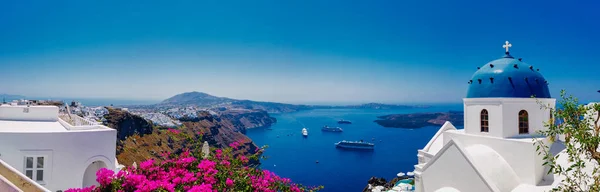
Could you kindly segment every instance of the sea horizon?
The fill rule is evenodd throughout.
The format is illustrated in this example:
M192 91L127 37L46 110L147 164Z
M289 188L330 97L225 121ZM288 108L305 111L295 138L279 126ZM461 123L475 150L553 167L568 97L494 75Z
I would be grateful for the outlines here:
M25 99L30 100L58 100L66 102L76 101L88 106L108 106L112 105L116 106L137 105L148 105L157 104L168 98L158 100L156 99L147 99L125 98L103 98L69 97L51 97L33 96L33 97L14 94L3 94L14 96L4 98L7 102L13 100ZM334 106L339 106L358 105L372 103L395 105L406 105L415 106L424 105L428 106L439 105L451 105L462 104L462 101L450 102L417 102L395 101L357 101L347 102L325 101L307 101L303 102L293 101L273 101L253 100L249 101L266 102L299 105L311 105ZM230 99L243 100L247 99L243 99L232 98Z
M113 98L87 98L65 97L21 97L17 98L5 98L7 102L11 100L25 99L32 100L58 100L66 102L76 101L81 103L86 106L94 107L103 106L120 106L143 105L147 105L158 104L164 100L129 99ZM464 105L462 100L454 102L392 102L376 101L354 102L289 102L267 101L261 101L251 100L249 101L262 102L267 102L287 104L298 105L333 106L340 106L359 105L363 104L374 103L392 105L422 106L426 106L430 107L435 106L447 106ZM587 104L596 101L588 99L589 100L579 100L579 104ZM557 102L557 106L560 106L560 98L556 97ZM242 100L244 99L240 99L233 98L231 99Z

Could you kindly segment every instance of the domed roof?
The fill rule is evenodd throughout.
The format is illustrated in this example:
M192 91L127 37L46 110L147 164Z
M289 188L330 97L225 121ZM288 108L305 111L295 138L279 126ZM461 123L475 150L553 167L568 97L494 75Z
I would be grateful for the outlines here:
M502 58L490 62L479 68L473 75L469 83L467 94L467 98L496 98L500 97L505 98L529 98L533 96L537 98L551 98L548 87L548 83L538 70L532 66L527 64L520 59L516 59L506 52L506 55Z

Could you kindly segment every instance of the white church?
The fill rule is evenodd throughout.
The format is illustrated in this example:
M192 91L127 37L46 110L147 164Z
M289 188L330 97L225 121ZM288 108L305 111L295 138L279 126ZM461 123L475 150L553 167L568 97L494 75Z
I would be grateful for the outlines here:
M117 134L116 130L68 113L61 112L57 106L50 106L34 105L29 102L13 102L0 105L0 192L41 192L65 190L71 188L78 188L97 185L95 173L101 168L115 170L119 167L116 157L116 142Z
M509 54L508 49L511 45L507 41L504 46L506 53L503 57L489 62L478 68L470 80L466 98L463 99L464 107L464 129L457 129L450 122L446 122L426 145L422 150L418 150L418 163L415 167L415 191L420 192L524 192L549 191L560 183L563 178L557 175L547 174L548 168L543 165L544 161L542 156L537 154L534 142L541 141L551 146L550 152L555 155L564 152L564 146L560 138L555 142L550 142L548 138L536 134L538 130L545 129L544 122L548 122L551 117L551 110L540 105L555 107L555 99L551 97L548 88L548 84L537 68L524 62L519 58L515 58ZM565 154L556 161L560 164L566 164Z

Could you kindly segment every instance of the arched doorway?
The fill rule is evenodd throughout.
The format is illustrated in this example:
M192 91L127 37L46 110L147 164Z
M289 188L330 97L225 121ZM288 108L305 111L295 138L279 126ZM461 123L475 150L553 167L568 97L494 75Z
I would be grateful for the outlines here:
M85 169L83 180L82 187L88 187L94 185L98 186L100 184L95 180L97 179L96 175L97 171L101 169L102 168L107 168L108 166L102 161L94 161Z

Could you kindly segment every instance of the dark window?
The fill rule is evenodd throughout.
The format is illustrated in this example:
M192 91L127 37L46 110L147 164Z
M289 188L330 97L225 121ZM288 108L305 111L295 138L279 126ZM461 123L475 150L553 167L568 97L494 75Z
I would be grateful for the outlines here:
M31 170L26 170L26 176L30 178L31 179L33 179L33 171Z
M528 119L528 115L527 111L523 110L522 109L519 113L519 119L518 117L519 123L519 134L528 134L529 132Z
M489 132L489 118L488 111L485 109L483 109L480 114L480 118L481 132Z
M44 177L44 157L42 156L35 157L31 156L27 157L25 157L26 161L25 168L25 175L31 179L37 181L42 181L43 183Z
M32 157L27 157L26 160L26 168L33 168L33 162L34 158Z
M42 181L44 180L43 175L43 170L36 170L36 181Z

